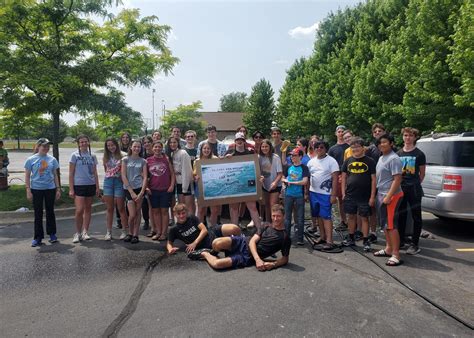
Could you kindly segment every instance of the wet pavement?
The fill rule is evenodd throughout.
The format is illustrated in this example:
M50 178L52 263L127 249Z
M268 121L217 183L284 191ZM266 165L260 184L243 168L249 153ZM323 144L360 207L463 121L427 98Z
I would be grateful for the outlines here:
M404 265L386 269L383 258L364 257L360 243L357 250L347 249L342 254L331 254L314 251L308 246L291 248L290 262L286 267L267 272L259 272L254 267L220 272L212 271L205 262L189 261L182 251L172 257L164 254L164 243L156 243L142 236L139 244L133 245L117 240L106 242L102 239L105 233L104 214L93 217L91 232L93 241L72 244L73 220L60 221L58 227L59 243L31 248L32 223L0 226L0 331L3 336L256 336L472 336L472 330L428 302L433 302L469 325L474 325L474 253L455 250L474 247L474 225L464 223L446 223L425 214L424 226L435 238L421 240L422 252L416 256L403 255ZM383 269L425 297L421 298L388 274ZM375 248L381 248L381 238ZM116 238L120 230L114 230Z

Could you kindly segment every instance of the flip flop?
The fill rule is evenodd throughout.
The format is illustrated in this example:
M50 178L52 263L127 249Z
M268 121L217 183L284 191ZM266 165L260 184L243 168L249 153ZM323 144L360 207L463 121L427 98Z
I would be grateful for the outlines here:
M391 256L386 263L387 266L398 266L402 264L403 262L402 260L397 258L398 257L392 256Z
M147 235L146 233L146 237L152 238L152 237L156 235L156 232L153 231L149 232Z
M377 257L392 257L392 255L387 253L386 253L384 249L381 249L381 250L374 252L373 255Z
M155 241L159 240L160 235L155 233L151 238L151 239Z

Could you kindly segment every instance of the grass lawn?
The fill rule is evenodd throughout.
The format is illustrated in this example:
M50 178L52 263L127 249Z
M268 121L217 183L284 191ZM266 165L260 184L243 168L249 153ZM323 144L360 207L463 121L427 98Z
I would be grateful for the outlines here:
M0 211L14 211L22 207L26 207L31 210L33 210L32 203L27 200L26 195L25 185L10 185L9 189L4 191L0 191ZM55 205L56 208L61 208L70 207L74 206L74 200L68 196L69 188L66 186L62 188L63 190L60 200L57 201ZM94 198L94 203L97 202L97 198Z
M4 148L9 150L18 149L18 145L16 141L10 141L4 140ZM31 150L32 150L35 144L35 142L20 142L20 149ZM74 142L63 142L59 144L60 148L77 148L77 144ZM104 144L104 142L98 142L94 141L90 144L92 148L103 148Z

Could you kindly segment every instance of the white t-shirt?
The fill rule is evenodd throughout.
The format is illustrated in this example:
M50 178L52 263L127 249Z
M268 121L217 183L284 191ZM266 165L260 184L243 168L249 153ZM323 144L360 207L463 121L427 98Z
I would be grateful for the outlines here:
M336 160L328 155L320 160L316 156L310 160L307 165L310 175L310 191L326 195L331 195L332 187L332 174L339 171L339 166Z

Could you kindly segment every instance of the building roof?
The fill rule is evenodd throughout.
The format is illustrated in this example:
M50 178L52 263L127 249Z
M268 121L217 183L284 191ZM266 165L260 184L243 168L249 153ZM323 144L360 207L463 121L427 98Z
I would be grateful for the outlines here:
M210 124L215 125L218 131L235 131L237 127L243 123L243 118L244 112L202 112L202 121L204 121L206 125Z

